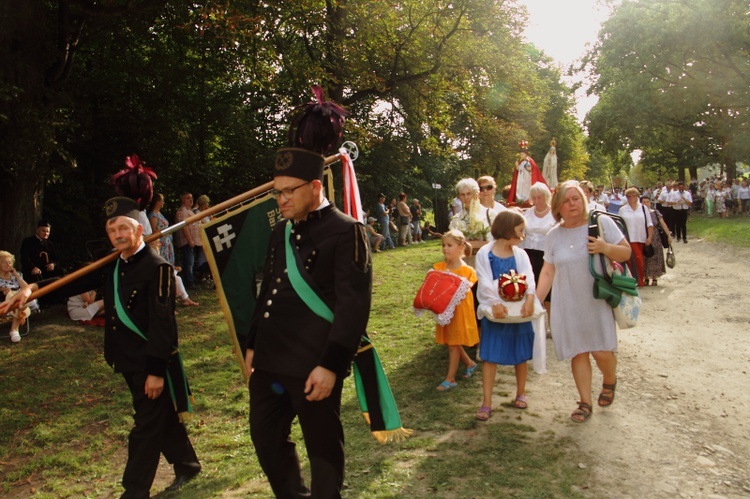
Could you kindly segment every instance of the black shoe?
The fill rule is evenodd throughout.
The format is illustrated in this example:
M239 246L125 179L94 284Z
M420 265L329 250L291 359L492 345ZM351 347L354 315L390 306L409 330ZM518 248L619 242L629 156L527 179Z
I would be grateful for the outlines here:
M177 491L201 472L201 467L199 463L195 463L187 466L181 466L181 470L177 472L177 466L175 466L175 473L176 475L174 481L164 490L167 492Z
M687 239L683 239L683 243L687 244L688 240L687 242Z

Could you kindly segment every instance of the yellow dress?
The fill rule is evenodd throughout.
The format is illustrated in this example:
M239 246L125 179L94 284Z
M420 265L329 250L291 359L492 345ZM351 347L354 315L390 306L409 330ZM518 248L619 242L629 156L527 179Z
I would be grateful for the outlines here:
M447 326L436 325L435 341L439 344L451 345L474 346L479 342L478 328L476 319L473 294L470 290L461 302L456 306L453 318ZM457 269L450 269L451 272L467 279L473 285L478 281L474 268L464 265ZM432 267L438 271L444 271L448 270L445 262L438 262Z

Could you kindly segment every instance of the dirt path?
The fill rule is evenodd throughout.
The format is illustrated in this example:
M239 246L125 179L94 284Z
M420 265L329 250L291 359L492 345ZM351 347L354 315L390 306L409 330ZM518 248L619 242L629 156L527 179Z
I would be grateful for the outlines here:
M618 385L616 402L608 409L595 408L592 418L585 424L568 423L568 415L575 407L577 397L568 362L557 362L552 342L548 340L548 374L531 378L529 386L530 405L539 418L524 418L525 422L570 438L582 451L581 466L592 467L593 480L581 493L593 497L750 497L750 399L747 386L750 382L750 339L748 335L748 312L750 308L750 253L690 239L689 243L676 245L677 266L659 280L659 286L643 288L644 302L638 328L619 332ZM595 400L602 375L594 368Z

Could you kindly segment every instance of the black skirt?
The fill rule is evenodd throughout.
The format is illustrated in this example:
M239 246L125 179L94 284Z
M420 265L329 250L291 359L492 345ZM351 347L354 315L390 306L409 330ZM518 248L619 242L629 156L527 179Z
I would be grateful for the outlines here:
M528 249L524 249L529 257L533 271L535 282L538 286L539 280L539 276L542 268L544 264L544 252L540 250ZM551 301L552 292L551 288L546 298L547 299L542 300L543 302L547 301Z

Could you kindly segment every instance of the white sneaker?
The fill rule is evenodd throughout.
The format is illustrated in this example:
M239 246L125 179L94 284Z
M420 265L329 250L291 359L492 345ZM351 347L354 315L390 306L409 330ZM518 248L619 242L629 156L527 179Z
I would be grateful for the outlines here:
M21 337L18 330L13 330L11 331L10 332L10 338L12 342L16 343L21 341Z

